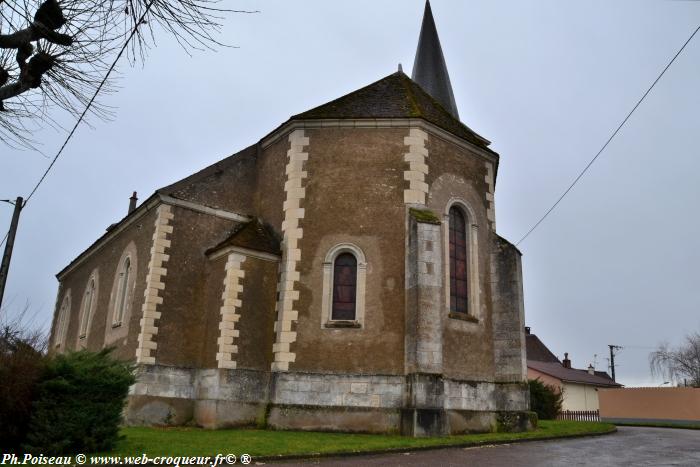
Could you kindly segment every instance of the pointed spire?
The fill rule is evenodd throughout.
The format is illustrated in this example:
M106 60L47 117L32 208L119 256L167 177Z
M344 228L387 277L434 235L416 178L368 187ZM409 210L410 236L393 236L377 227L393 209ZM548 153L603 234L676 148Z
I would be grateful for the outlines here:
M456 104L445 60L443 54L433 16L429 0L427 0L412 75L412 79L417 83L455 117L459 118Z

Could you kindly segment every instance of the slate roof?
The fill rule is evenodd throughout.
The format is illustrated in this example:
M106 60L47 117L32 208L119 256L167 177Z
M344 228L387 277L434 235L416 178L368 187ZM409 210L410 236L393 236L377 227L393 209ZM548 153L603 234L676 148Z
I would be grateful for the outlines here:
M412 74L412 79L439 102L455 117L459 118L458 112L446 64L429 1L427 0Z
M234 246L281 256L280 240L272 228L256 217L253 221L243 224L238 225L230 235L224 240L215 246L206 251L207 255L226 247Z
M401 70L382 79L332 101L292 117L289 120L343 119L362 119L421 118L457 136L467 140L483 148L487 148L490 142L476 133L457 119L436 100L406 75Z
M156 193L173 197L178 199L195 202L206 205L213 208L225 209L225 207L210 203L205 199L207 192L202 190L200 186L210 181L215 182L232 169L235 169L236 164L243 158L256 158L259 143L256 143L208 166L194 173L171 184L156 190Z
M546 362L530 360L528 358L527 365L528 367L545 374L552 376L565 382L579 383L607 387L622 387L619 383L614 382L605 372L596 372L592 375L586 370L566 368L559 362Z
M535 334L526 334L526 354L528 362L532 361L551 362L555 362L561 364L560 360L549 350Z

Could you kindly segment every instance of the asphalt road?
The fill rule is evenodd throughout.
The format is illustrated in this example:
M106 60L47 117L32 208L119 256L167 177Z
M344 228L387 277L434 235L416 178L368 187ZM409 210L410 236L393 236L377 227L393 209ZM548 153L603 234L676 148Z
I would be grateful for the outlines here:
M603 436L554 441L543 441L490 446L475 448L454 448L406 453L321 459L273 464L277 466L309 465L336 466L475 466L481 467L500 466L640 466L700 466L700 430L624 427L620 427L617 433Z

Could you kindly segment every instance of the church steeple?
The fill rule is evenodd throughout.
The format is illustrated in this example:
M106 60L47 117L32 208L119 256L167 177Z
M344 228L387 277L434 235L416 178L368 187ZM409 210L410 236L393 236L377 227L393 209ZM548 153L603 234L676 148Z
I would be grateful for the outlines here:
M417 83L457 119L459 118L456 104L445 60L443 54L433 16L429 0L427 0L412 74L412 79Z

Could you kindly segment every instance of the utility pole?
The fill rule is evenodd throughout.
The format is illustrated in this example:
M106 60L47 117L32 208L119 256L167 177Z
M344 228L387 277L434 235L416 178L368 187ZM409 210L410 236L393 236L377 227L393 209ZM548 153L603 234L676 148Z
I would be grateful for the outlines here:
M608 345L610 352L610 360L611 376L613 381L616 381L615 374L615 361L614 359L615 355L615 351L618 350L622 349L622 347L617 345Z
M8 234L4 252L0 266L0 309L1 309L10 263L21 210L22 210L24 201L22 197L18 197L14 203L14 210ZM8 203L13 204L10 200L6 200Z

